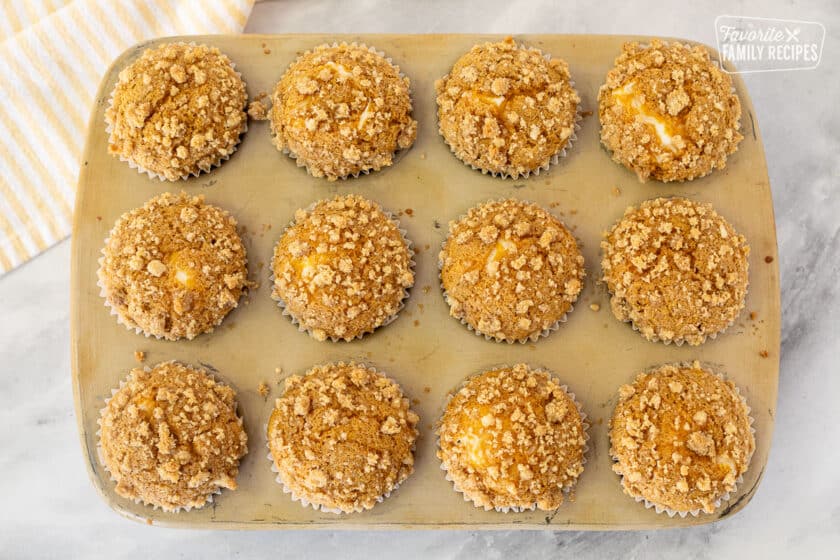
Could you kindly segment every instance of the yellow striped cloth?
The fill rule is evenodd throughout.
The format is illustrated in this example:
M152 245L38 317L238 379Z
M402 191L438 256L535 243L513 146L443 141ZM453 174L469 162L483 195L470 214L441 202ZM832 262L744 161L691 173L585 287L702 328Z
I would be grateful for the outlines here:
M74 196L89 115L99 81L110 63L122 52L135 43L158 36L242 32L255 0L0 0L0 275L21 264L69 235L71 227Z

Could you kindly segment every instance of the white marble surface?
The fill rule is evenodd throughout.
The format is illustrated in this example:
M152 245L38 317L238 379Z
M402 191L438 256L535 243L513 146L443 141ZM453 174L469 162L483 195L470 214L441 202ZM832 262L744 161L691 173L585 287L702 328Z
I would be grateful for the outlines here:
M795 1L681 3L679 11L652 17L667 4L660 1L605 1L574 4L566 1L448 2L299 1L258 3L247 27L248 32L517 32L631 33L680 36L714 44L713 19L721 13L822 21L828 30L822 64L814 71L752 75L747 80L762 128L775 203L782 274L783 336L777 423L770 460L760 489L747 509L723 523L677 531L626 533L502 532L219 532L171 530L141 526L118 517L97 496L86 475L75 425L69 372L68 275L70 246L67 241L0 280L0 415L0 558L126 558L293 556L452 558L574 555L578 558L677 556L688 558L837 558L840 550L840 478L836 473L840 458L840 379L836 358L840 348L840 183L840 119L836 94L840 73L840 5L830 0L805 6Z

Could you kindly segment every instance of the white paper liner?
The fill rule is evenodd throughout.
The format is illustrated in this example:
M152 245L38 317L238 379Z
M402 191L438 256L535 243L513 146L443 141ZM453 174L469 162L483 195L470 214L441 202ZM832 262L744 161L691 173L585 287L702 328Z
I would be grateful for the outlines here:
M439 467L445 474L445 479L452 484L454 490L463 496L464 501L473 503L474 507L483 507L484 511L494 510L500 513L535 511L537 506L536 502L527 507L492 507L488 505L481 506L466 494L451 477L445 463L441 461ZM575 394L571 392L565 384L559 385L570 398L575 405L580 415L584 440L581 462L582 469L587 462L587 457L589 450L588 442L590 438L588 432L590 425L581 404L576 398ZM464 379L458 386L458 388L447 395L446 408L454 396L474 377L490 371L513 368L509 365L503 364L485 369ZM556 384L560 381L552 371L545 368L532 368L528 366L533 372L545 372ZM574 490L580 477L580 474L571 484L562 488L563 493L567 496ZM440 451L440 438L436 428L436 449Z
M384 52L369 46L364 43L354 42L349 43L343 42L340 43L335 41L331 44L324 43L316 46L316 48L324 45L334 48L341 46L348 46L367 50L385 60L397 70L398 74L401 79L405 78L405 74L403 73L398 65L394 64L392 59L386 56ZM342 181L379 171L393 165L398 153L408 151L413 145L413 141L411 146L402 149L398 148L394 150L391 164L381 167L361 170L357 172L335 178ZM283 142L283 147L278 149L285 155L293 159L298 167L304 167L311 176L309 169L303 157L302 159L288 147L288 143ZM272 138L272 142L277 148L277 144L275 141L277 134L274 129L273 121L270 116L268 117ZM305 52L294 60L287 68L287 71L293 67L301 58L314 52L314 49ZM411 89L409 86L409 101L411 105L411 114L413 114L414 107ZM273 105L275 103L274 96L274 92L269 96Z
M403 309L410 295L409 291L414 285L403 289L403 295L395 312L380 324L371 329L362 332L350 338L333 336L328 337L331 342L349 342L363 338L364 336L384 327L396 320ZM272 299L276 301L281 310L282 314L290 319L293 325L298 327L299 332L303 332L314 338L311 328L304 326L288 309L284 301L274 294L275 277L273 270L273 248L272 251L272 266L268 266L269 274L269 280L271 288L270 294ZM406 244L409 257L409 268L416 278L415 270L416 264L414 257L413 243L407 236L407 230L401 228L400 223L391 212L383 207L377 202L365 197L365 199L376 204L389 220L393 222ZM317 205L334 199L329 198L316 201L303 210L311 213ZM296 224L294 217L284 230L274 247L275 247L290 228Z
M516 342L523 344L530 342L535 342L541 338L546 337L560 328L561 324L567 322L568 318L568 314L574 311L574 303L571 303L568 310L558 319L551 325L545 329L532 333L527 337L523 339L502 339L482 332L467 322L465 317L458 319L461 324L478 336L483 336L487 341L500 342L505 342L509 344ZM443 261L438 257L438 276L440 289L447 307L451 310L451 305L449 299L449 294L444 287L442 276ZM484 201L475 206L508 200L507 198L500 198ZM525 204L535 204L551 216L557 218L547 210L545 210L541 205L525 200L516 199ZM580 251L580 242L565 225L561 220L561 223L568 233L574 237L579 251ZM450 237L450 233L447 231L447 236L441 243L441 252L443 252L446 244ZM455 221L460 221L467 217L466 213L459 216ZM584 279L585 277L585 267L584 269Z
M413 465L410 473L401 481L394 483L391 489L376 498L376 504L369 506L361 506L351 511L345 511L339 508L330 508L321 504L317 504L308 500L292 491L285 483L279 470L276 466L275 460L272 453L268 436L268 424L264 424L264 428L263 432L266 438L266 447L268 450L266 457L269 461L271 471L276 474L275 480L281 487L283 493L289 494L292 500L300 503L302 507L306 508L311 507L316 511L320 511L325 513L342 514L360 513L360 512L372 509L377 504L381 503L400 487L402 483L410 477L416 471ZM387 379L399 387L401 392L403 391L402 386L389 376L370 365L360 362L349 362L361 367L366 368ZM417 439L419 439L419 419L417 424L414 428L418 433L411 448L411 457L415 456ZM403 393L403 398L407 398L404 392ZM409 410L412 410L409 404Z
M705 513L702 508L686 511L678 511L650 501L642 496L633 496L628 493L624 484L624 475L615 473L619 476L622 490L627 495L633 498L636 503L643 503L646 509L654 509L657 514L665 513L671 518L677 515L683 518L688 516L697 517ZM743 481L743 474L748 472L752 457L752 453L747 460L744 472L736 479L732 489L721 496L714 503L714 511L710 515L719 510L722 504L728 502L737 492L738 487ZM745 406L750 432L755 437L754 419L751 415L751 410L745 398L740 392L739 386L734 385L735 392ZM725 377L706 364L701 364L703 368L725 381ZM618 463L618 459L613 453L613 446L610 440L609 454L614 464ZM663 364L667 365L674 365L687 366L694 365L689 362L678 362L674 364ZM656 366L647 371L653 371L662 366Z
M120 380L118 388L111 388L111 397L104 399L105 406L99 410L99 416L97 419L97 424L98 428L95 434L97 438L96 450L99 463L108 474L110 481L116 484L118 482L104 460L101 444L101 423L102 417L106 410L108 404L115 394L125 386L127 377ZM174 514L183 511L189 512L193 509L201 509L214 501L214 497L222 492L222 487L217 487L214 491L207 495L206 502L198 506L189 505L177 507L173 509L167 509L166 507L148 502L139 497L131 499L135 504L142 504L147 507L151 506L155 510L159 509L165 512ZM196 366L175 360L171 360L167 362L161 362L155 365L155 367L168 363L178 362L195 369L199 369L212 380L221 385L227 385L221 381L218 380L212 371L202 366ZM243 417L236 413L240 426L244 428ZM248 454L247 442L242 457ZM147 372L151 371L151 367L147 365L143 369ZM242 462L240 457L238 462ZM236 403L238 408L238 399Z
M227 59L235 73L242 82L244 88L246 88L246 102L243 109L244 117L244 127L241 131L235 144L231 146L228 154L224 156L217 156L217 160L206 168L201 168L197 171L184 174L179 177L180 180L185 180L191 177L197 177L203 173L209 173L215 168L219 167L235 153L241 143L243 135L248 131L248 115L247 110L248 106L247 89L247 85L242 76L236 69L236 65L226 54L220 53ZM156 179L162 182L176 182L173 180L169 180L164 176L143 167L132 160L120 154L116 154L120 161L127 163L130 168L134 169L141 174L145 174L152 179ZM188 43L182 42L178 42L170 43L175 45L198 46L211 46L207 45L198 45L192 41ZM113 108L114 96L116 89L116 85L109 96L109 108ZM110 137L114 127L106 121L106 132Z

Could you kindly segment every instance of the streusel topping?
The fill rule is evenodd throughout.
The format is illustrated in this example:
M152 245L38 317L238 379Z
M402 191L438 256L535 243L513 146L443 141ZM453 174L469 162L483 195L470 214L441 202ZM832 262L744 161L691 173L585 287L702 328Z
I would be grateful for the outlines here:
M136 61L121 71L112 96L112 105L106 110L105 117L110 128L109 153L120 156L172 182L211 169L234 151L247 127L246 105L247 95L244 83L234 69L230 60L216 48L171 42L146 51Z
M293 224L288 228L275 247L272 268L274 276L273 297L282 302L288 312L316 339L337 338L349 341L358 336L372 331L394 317L401 308L407 291L414 283L412 253L406 240L396 224L378 204L357 195L347 195L317 202L311 210L297 210Z
M572 86L568 66L562 59L548 59L538 49L519 46L509 37L501 42L476 45L456 62L450 73L435 83L440 132L457 157L467 164L489 172L517 178L547 165L568 143L573 133L580 98Z
M185 194L163 193L119 218L111 231L104 248L98 275L105 299L127 328L140 328L145 334L172 340L183 338L191 339L200 334L212 331L237 304L241 295L248 285L246 251L236 228L236 221L223 209L204 203L203 196L191 197Z
M449 402L437 429L439 440L438 456L456 487L480 508L530 508L535 505L542 510L554 510L563 503L564 493L574 486L583 469L585 442L585 426L578 406L563 387L545 371L531 369L524 363L508 368L494 369L470 378Z
M408 77L401 77L399 68L375 52L363 46L342 43L336 46L322 45L298 58L282 77L273 94L270 121L274 142L279 150L287 150L314 176L334 180L369 171L375 171L391 165L396 151L409 148L416 138L417 124L411 116L412 109Z
M517 341L534 340L560 320L572 307L582 289L585 273L583 257L573 236L558 219L537 205L512 199L484 203L470 209L466 216L449 224L449 235L439 256L442 283L451 316L464 321L479 333L491 336L500 341Z
M727 221L715 212L711 205L680 198L661 198L643 202L639 208L629 207L620 221L607 233L601 243L603 278L611 295L611 310L620 321L631 321L647 340L679 343L683 341L695 346L724 330L733 322L743 308L748 286L749 246Z
M612 470L621 475L624 491L631 496L643 498L656 505L679 512L702 510L708 513L715 511L715 502L734 489L738 479L747 471L755 446L747 406L734 385L696 363L690 364L670 364L637 376L634 383L620 387L619 400L610 423L611 454L616 462Z
M283 484L298 497L329 510L338 510L347 513L369 509L406 479L414 470L413 448L418 434L417 425L419 418L412 410L399 385L373 369L360 364L339 362L314 367L303 376L292 375L287 379L283 396L277 400L268 425L269 448Z
M635 42L626 43L599 92L599 111L602 143L612 154L613 159L636 172L640 180L644 181L651 177L661 181L676 181L691 180L725 167L727 157L735 152L743 136L739 133L741 109L739 98L734 92L730 76L713 64L707 49L702 46L652 40L648 47Z
M217 382L202 369L172 361L158 364L152 370L135 368L102 410L100 421L100 459L116 482L116 494L170 511L205 505L210 497L222 488L235 489L240 459L247 453L247 437L241 418L237 415L234 389Z

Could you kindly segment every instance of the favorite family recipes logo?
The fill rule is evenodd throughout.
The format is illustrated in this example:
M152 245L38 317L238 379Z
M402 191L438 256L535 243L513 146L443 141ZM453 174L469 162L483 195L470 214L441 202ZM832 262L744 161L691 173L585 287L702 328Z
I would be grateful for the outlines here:
M740 73L815 69L819 64L825 37L825 27L819 22L722 15L715 19L715 32L723 70L733 73ZM727 69L723 63L730 63L735 67Z

